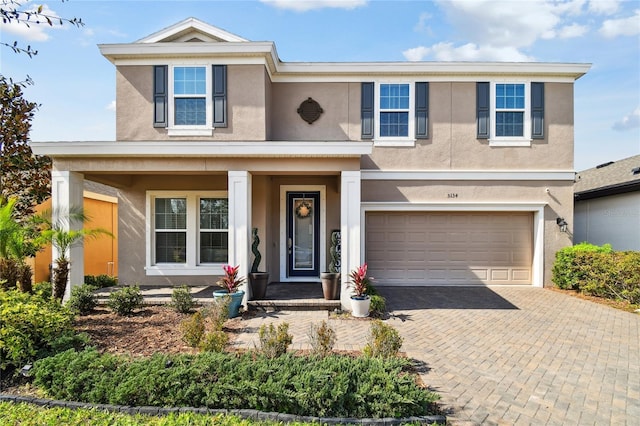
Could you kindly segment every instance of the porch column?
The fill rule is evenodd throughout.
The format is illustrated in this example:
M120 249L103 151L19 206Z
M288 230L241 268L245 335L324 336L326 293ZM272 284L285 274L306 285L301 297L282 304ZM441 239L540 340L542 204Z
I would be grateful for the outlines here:
M245 277L248 281L248 273L250 272L249 257L251 234L251 174L247 171L228 171L228 201L229 205L228 242L228 263L233 266L240 265L238 276ZM250 296L250 287L247 281L243 287L246 295L242 303L246 306L247 301Z
M52 223L59 224L66 230L81 230L84 224L80 221L75 221L65 220L70 211L77 208L79 209L83 208L83 191L84 175L76 172L52 170ZM65 301L69 299L72 287L81 286L84 282L84 248L82 242L69 248L67 255L70 261L69 272L69 276L64 296ZM52 246L52 265L61 254L55 246Z
M361 251L360 238L361 226L360 222L361 186L361 171L342 171L340 191L341 195L341 293L341 300L342 308L350 311L350 296L353 292L349 287L349 272L361 264Z

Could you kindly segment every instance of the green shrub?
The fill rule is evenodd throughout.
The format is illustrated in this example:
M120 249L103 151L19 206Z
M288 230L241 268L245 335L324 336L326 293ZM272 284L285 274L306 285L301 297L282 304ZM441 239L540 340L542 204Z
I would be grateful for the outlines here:
M98 298L95 292L96 288L90 285L85 284L74 288L73 286L70 297L66 304L67 307L76 313L81 315L85 315L91 312L97 306Z
M45 355L64 348L64 342L71 343L75 347L76 340L69 338L75 335L72 325L74 315L69 309L50 299L45 299L40 296L21 292L16 290L6 291L0 290L0 370L14 367L19 368L25 364ZM65 338L63 342L58 339Z
M229 340L228 336L224 331L220 330L215 330L205 334L200 343L199 347L202 351L209 352L223 352L227 345Z
M378 294L370 296L371 300L370 305L370 315L374 317L381 317L385 314L386 310L386 299Z
M186 319L181 322L180 327L182 333L182 337L183 341L193 348L198 347L204 335L205 331L204 317L200 311L198 311Z
M556 252L555 261L552 270L552 280L560 289L578 289L578 283L582 278L581 271L577 268L576 257L578 253L588 252L611 253L612 251L611 245L607 244L600 246L594 245L583 241L582 243L560 249Z
M110 309L119 315L123 316L125 315L129 315L136 309L140 308L142 306L143 298L138 285L132 286L124 287L110 294L107 304Z
M267 326L263 324L258 330L259 340L259 351L268 358L274 358L285 354L289 346L292 342L293 336L288 333L289 323L280 323L276 329L272 323Z
M229 305L231 302L231 296L226 296L224 297L216 298L214 302L210 304L203 309L203 315L211 322L213 330L222 331L224 324L229 318Z
M52 398L96 403L141 406L187 406L232 409L246 409L325 417L349 417L366 418L403 417L433 414L435 410L434 403L438 397L417 384L414 375L409 373L411 362L403 358L352 357L333 355L323 358L310 358L288 354L275 358L268 358L252 352L240 355L234 354L206 352L196 355L168 355L157 354L145 359L100 355L94 349L81 352L68 351L36 362L33 369L36 384Z
M181 313L189 313L193 310L196 305L195 301L194 301L189 289L185 284L179 287L175 287L172 292L172 298L171 306L177 311Z
M381 357L386 358L393 357L397 357L403 342L403 340L396 329L380 320L374 320L371 324L367 343L363 349L363 353L367 356L372 357Z
M33 286L33 290L34 294L45 300L53 298L52 297L52 283L47 281L37 283Z
M186 412L169 413L165 416L152 416L144 414L129 414L91 409L77 409L58 407L45 407L24 403L0 402L0 424L5 425L35 426L48 425L80 425L103 426L119 425L136 426L177 426L181 425L200 426L248 426L252 425L273 426L279 426L281 423L254 420L250 421L241 418L235 415L219 414L215 415ZM311 422L305 425L314 426ZM295 423L300 426L304 423Z
M322 321L319 325L311 324L308 335L312 354L321 357L328 356L332 351L336 341L336 332L332 327L328 325L326 321Z
M581 277L576 284L577 289L581 292L591 295L616 300L622 300L632 304L640 304L640 252L584 252L576 254L575 263L576 276Z
M99 288L114 287L118 285L118 281L117 277L110 276L105 274L99 275L84 275L84 283L96 287L98 290Z

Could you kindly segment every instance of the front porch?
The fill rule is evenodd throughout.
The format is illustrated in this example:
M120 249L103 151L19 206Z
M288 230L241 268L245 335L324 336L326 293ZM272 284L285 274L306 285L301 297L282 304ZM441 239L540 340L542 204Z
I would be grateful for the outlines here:
M35 151L55 157L52 178L52 195L54 208L82 207L81 189L85 179L110 185L118 189L119 207L118 229L120 266L119 279L122 284L147 286L206 286L215 282L223 264L240 265L240 276L248 276L255 258L252 249L252 229L257 228L260 234L261 270L269 272L272 282L319 282L320 272L329 271L331 232L341 231L342 307L348 307L347 286L348 272L361 263L360 207L361 187L360 156L371 152L371 143L345 142L306 143L300 153L301 143L271 142L222 143L216 142L181 143L180 150L165 143L137 143L131 142L70 144L34 144ZM83 248L79 246L71 248L69 257L73 263L66 298L72 287L83 283ZM309 216L301 214L299 224L291 222L301 197L303 202L315 194L319 197ZM297 240L307 243L303 235L290 233L307 225L314 245L299 245ZM206 210L202 202L224 204L224 210ZM319 221L307 224L311 217Z

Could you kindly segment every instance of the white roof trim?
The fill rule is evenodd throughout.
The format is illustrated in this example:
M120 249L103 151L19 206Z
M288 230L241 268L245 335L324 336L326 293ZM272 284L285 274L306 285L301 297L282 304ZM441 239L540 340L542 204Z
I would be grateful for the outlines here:
M354 157L371 154L373 146L371 142L329 141L268 141L242 142L156 141L115 142L91 141L85 142L31 142L30 145L34 154L56 157L206 157Z
M195 18L191 17L177 23L152 34L135 42L136 43L154 43L161 42L185 31L191 28L204 33L215 39L228 42L246 42L248 40L226 31L208 24Z

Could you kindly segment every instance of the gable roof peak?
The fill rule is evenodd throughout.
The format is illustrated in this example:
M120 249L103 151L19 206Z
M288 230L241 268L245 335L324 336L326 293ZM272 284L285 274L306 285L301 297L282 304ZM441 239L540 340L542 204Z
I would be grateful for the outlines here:
M194 37L200 41L227 42L247 42L248 40L217 27L211 25L193 17L190 17L179 22L154 33L135 42L138 43L152 43L182 41L191 41Z

